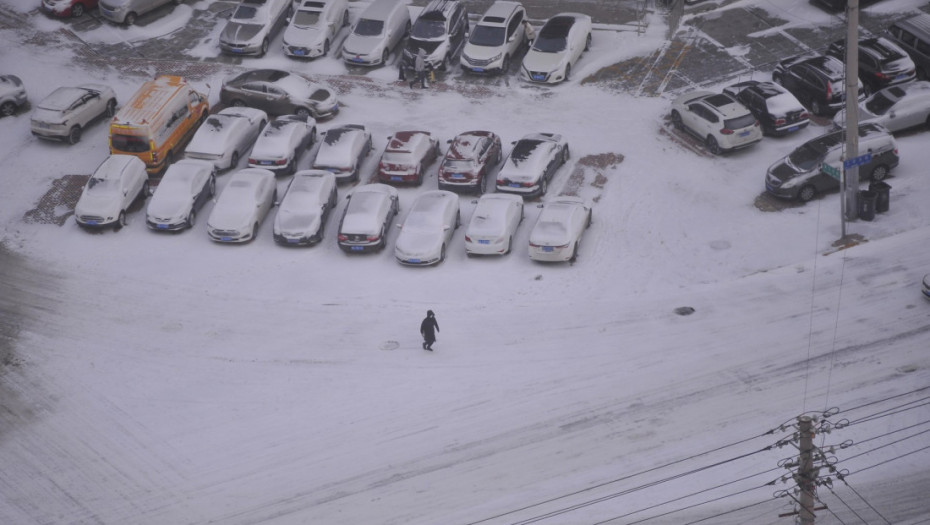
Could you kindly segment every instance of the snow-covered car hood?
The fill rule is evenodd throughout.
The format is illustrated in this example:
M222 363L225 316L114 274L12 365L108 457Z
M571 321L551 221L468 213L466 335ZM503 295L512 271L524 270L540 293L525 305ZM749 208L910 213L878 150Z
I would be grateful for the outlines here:
M192 205L192 197L189 184L185 181L172 182L163 180L158 186L147 207L147 215L164 219L171 218L182 218L187 217Z
M208 222L211 228L223 230L240 230L251 226L259 203L254 199L254 189L250 186L241 188L227 187L218 200L211 213Z
M99 215L105 217L111 217L116 216L120 207L122 197L119 191L115 189L103 191L88 191L85 189L78 201L75 207L75 215Z
M343 46L343 51L348 54L365 55L369 55L380 51L385 44L385 38L383 35L371 36L361 36L353 33L346 40Z
M252 148L251 157L260 158L287 158L297 145L302 130L296 125L290 125L285 128L280 130L272 130L262 133Z
M305 202L299 204L295 202L290 202L280 208L276 214L274 230L279 233L285 233L300 234L308 232L315 232L319 230L322 218L321 209L313 196L307 195L306 198L298 199Z
M542 52L530 49L524 58L523 63L524 68L530 71L547 72L551 72L561 70L565 65L568 59L568 55L567 51L555 52L557 53Z
M265 27L259 24L246 24L229 21L221 33L220 39L225 42L238 43L250 42L254 39L262 32Z
M308 27L288 26L283 35L283 39L288 45L306 47L312 47L321 45L325 40L325 31L318 27Z
M401 231L395 243L395 252L397 256L405 258L415 257L416 258L427 259L439 256L444 238L444 233L441 229L412 228L405 226Z
M488 60L502 54L504 50L504 46L482 46L466 43L462 53L463 55L476 60Z

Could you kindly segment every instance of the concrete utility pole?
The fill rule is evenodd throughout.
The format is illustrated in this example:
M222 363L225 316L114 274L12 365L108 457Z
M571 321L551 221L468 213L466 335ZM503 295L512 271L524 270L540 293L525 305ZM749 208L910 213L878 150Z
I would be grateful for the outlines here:
M847 11L846 62L845 90L846 96L846 160L858 158L858 22L859 0L848 0ZM844 179L841 184L843 190L842 207L841 213L845 220L855 221L858 217L859 168L857 164L843 169ZM845 221L842 225L842 238L846 237Z
M817 476L813 463L813 457L814 447L813 442L814 434L812 417L802 416L798 417L799 426L799 455L797 481L800 490L799 499L800 504L799 515L799 525L814 525L815 521L814 509L815 483Z

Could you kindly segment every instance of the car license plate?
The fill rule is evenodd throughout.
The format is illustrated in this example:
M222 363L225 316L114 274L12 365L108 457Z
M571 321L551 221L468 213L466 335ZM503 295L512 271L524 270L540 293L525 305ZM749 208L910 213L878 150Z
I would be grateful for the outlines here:
M296 49L298 50L293 50L293 54L298 56L302 56L306 54L306 51L301 49Z
M392 181L398 182L403 180L403 178L399 176L391 176L390 179Z
M295 244L299 242L299 239L287 239L286 242L291 244Z
M518 188L521 187L521 184L519 183L511 183L507 186L514 188Z
M155 226L159 229L166 229L170 226L167 224L160 223Z
M486 245L490 244L490 240L480 239L478 241L478 244Z
M359 57L349 58L350 61L359 63L364 61Z
M799 128L799 126L792 126L786 131L791 132L793 132L798 130Z
M422 261L419 259L409 259L408 262L416 264L420 263Z
M739 135L741 137L745 137L749 135L750 133L751 132L747 130L747 131L740 132Z
M99 222L98 221L90 220L86 222L88 225L95 226L99 224Z
M243 51L243 49L241 48L231 48L231 52L236 53L242 53Z
M472 71L480 73L485 71L485 69L483 68L474 67L473 69L472 67Z
M232 238L230 237L221 237L220 240L224 242L228 242L232 241Z
M897 75L894 80L896 81L905 79L907 76L906 72L901 74Z
M545 76L540 74L536 74L532 75L532 77L533 80L541 81L545 80Z
M271 165L274 163L271 161L267 160L266 160L259 161L258 165L268 166L266 165Z
M554 247L550 246L542 246L543 252L552 252L554 251Z
M451 179L457 180L461 180L465 179L465 175L464 174L456 173L450 176Z
M364 248L361 246L352 246L351 245L350 250L355 251L362 251Z

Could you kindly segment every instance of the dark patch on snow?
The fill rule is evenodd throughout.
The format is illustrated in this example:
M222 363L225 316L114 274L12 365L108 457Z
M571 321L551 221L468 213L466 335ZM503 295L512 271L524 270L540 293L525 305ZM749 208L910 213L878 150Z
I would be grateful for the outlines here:
M693 307L687 306L682 306L684 307L679 307L674 310L674 311L677 315L684 316L690 315L694 313L695 309Z

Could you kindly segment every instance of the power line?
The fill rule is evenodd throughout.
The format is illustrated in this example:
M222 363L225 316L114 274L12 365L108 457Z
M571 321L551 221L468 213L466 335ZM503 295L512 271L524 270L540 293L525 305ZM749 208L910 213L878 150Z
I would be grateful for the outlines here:
M832 488L828 487L831 493L844 505L858 518L864 523L868 525L868 522L864 519L834 491Z
M920 388L916 389L904 393L898 394L892 396L846 409L838 412L839 413L844 413L860 409L865 407L870 406L888 401L897 398L902 397L926 390L930 390L930 386Z
M845 462L881 449L907 440L930 432L930 428L922 431L885 444L866 451L859 454L854 455L843 460ZM930 448L929 446L924 448ZM893 458L894 460L899 458ZM890 459L885 461L891 461Z
M708 500L656 515L628 523L627 525L633 525L645 522L654 519L666 516L687 510L742 494L770 486L779 480L776 479L771 482L758 486ZM610 518L612 519L605 522L600 522L594 525L600 525L618 518Z
M771 501L771 499L767 499L762 501L741 507L728 511L724 512L698 520L689 522L682 525L692 525L722 516L743 510L757 506L767 503Z
M875 464L867 467L858 469L853 473L849 474L860 473L862 472L890 462L899 459L906 457L911 455L925 450L930 449L930 445L918 449L890 459L885 460L880 463Z
M848 483L844 478L843 483L851 490L870 508L883 520L884 520L887 525L892 525L892 523L886 518L871 504L860 494L850 485Z
M906 404L867 416L850 422L847 426L871 421L889 416L894 415L925 406L930 405L930 401L928 401L919 405L912 406L905 408ZM917 401L922 401L922 399Z

